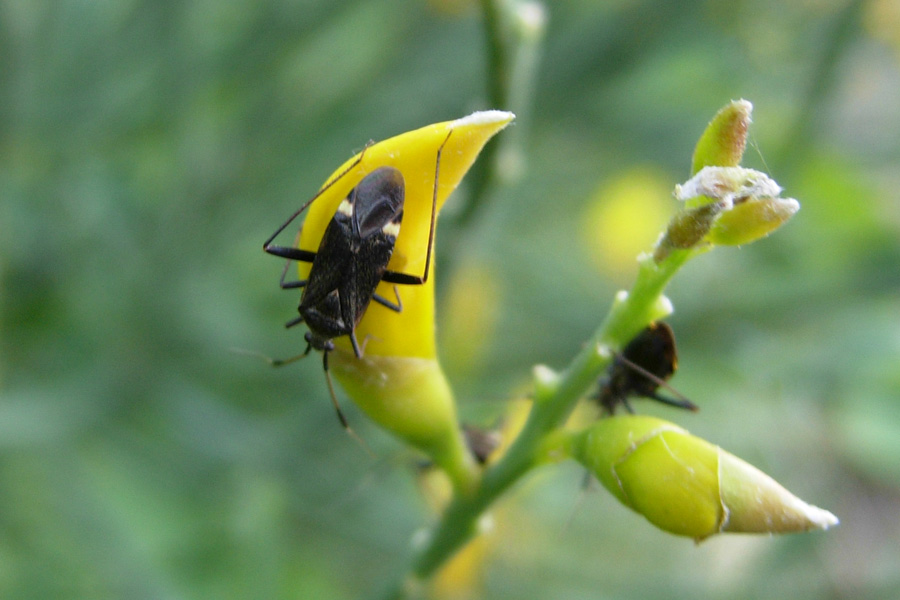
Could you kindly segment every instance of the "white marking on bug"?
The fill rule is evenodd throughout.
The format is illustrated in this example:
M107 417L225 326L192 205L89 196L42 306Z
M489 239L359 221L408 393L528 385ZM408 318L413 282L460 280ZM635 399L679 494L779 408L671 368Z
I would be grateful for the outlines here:
M338 207L337 212L346 216L351 217L353 213L353 209L352 205L348 200L344 199Z
M399 236L400 230L400 223L389 222L383 226L382 230L384 234L395 237Z

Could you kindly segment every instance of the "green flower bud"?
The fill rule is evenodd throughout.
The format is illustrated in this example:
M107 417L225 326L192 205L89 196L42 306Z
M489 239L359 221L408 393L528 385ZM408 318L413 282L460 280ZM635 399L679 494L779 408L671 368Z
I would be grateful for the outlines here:
M691 173L695 174L705 167L710 166L739 166L745 148L748 129L751 121L752 104L745 100L737 100L730 103L720 110L708 125L698 142L693 156Z
M572 446L573 455L593 473L607 489L625 505L641 514L660 529L699 540L720 532L779 533L826 529L839 523L834 515L802 501L761 471L715 445L694 436L673 424L656 418L641 416L623 416L600 420L578 435Z
M475 467L472 456L467 450L457 423L456 408L452 392L438 362L432 359L409 357L367 355L360 359L350 354L335 351L332 356L332 370L346 392L366 414L384 428L427 455L448 474L457 487L464 488L470 485Z
M674 193L675 198L685 202L685 208L674 216L654 252L654 258L658 262L665 258L672 250L692 248L702 243L737 245L748 243L767 235L791 218L799 209L799 203L795 199L778 197L783 189L765 174L755 170L739 167L712 167L706 166L683 185L676 185Z
M742 245L766 236L791 218L800 208L799 202L792 198L764 197L762 198L749 198L745 201L734 205L732 210L722 213L709 230L706 241L718 245Z
M702 242L709 232L722 209L722 205L717 203L709 203L701 206L680 211L674 215L665 232L658 242L654 251L654 259L657 263L662 261L674 250L680 250L693 248Z

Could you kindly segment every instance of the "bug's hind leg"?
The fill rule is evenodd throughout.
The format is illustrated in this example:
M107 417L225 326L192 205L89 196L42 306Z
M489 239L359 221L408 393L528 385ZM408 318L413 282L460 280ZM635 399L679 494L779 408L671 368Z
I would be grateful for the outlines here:
M331 400L336 412L338 418L341 425L346 432L356 440L371 457L375 456L371 449L366 443L350 426L340 406L336 395L328 366L328 355L330 350L326 348L323 352L323 367L325 374Z

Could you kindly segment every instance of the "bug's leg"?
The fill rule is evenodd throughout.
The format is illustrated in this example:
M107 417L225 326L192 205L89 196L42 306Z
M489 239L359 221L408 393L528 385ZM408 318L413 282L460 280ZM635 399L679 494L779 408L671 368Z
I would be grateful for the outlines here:
M313 262L317 253L298 249L299 242L302 231L302 227L295 236L294 247L289 248L281 247L272 247L272 254L288 258L285 262L279 282L280 287L284 290L302 288L307 284L308 280L300 280L288 282L285 281L289 269L292 264L291 260L301 260L305 262ZM287 252L291 256L285 256L279 252L283 250ZM278 249L278 253L273 251Z
M432 201L431 216L424 273L421 277L387 270L381 280L391 283L409 285L420 285L426 283L429 275L436 221L436 208L438 192L439 175L441 158L442 152L453 131L454 130L450 130L438 149L436 157L435 172Z
M280 287L286 290L302 288L307 284L308 280L302 280L287 282L283 281L284 275L282 277L282 281L280 281Z
M297 317L293 319L292 319L285 323L285 328L290 328L304 322L303 316L301 315Z
M611 394L602 394L602 393L596 397L598 402L599 402L604 413L609 416L614 416L615 412L615 407L618 401L617 401L616 397Z
M360 347L355 334L355 330L349 333L349 337L354 351L354 353L357 359L361 359L363 356L363 351Z
M305 351L298 355L284 359L270 359L270 364L274 367L278 367L286 365L297 361L308 356L312 348L309 344Z
M317 253L315 252L299 249L294 247L274 246L268 246L263 249L269 254L290 260L306 262L313 262Z
M275 238L298 216L314 201L363 161L366 150L375 143L370 141L364 148L357 159L352 162L348 167L327 183L313 196L308 200L281 225L263 244L263 249L265 252L291 260L298 260L308 262L312 261L311 254L314 259L315 253L287 247L271 245Z
M313 262L316 253L301 251L295 248L291 248L291 250L297 250L311 255L310 260L296 258L284 257L289 259L285 263L279 282L280 287L283 289L295 289L304 287L307 284L308 280L300 280L287 282L285 281L289 267L292 265L291 260L304 260L307 262ZM295 246L299 241L300 231L298 233L296 242L295 240Z
M328 367L328 356L330 349L326 348L323 352L323 366L330 395L330 397L340 423L344 430L356 440L371 457L376 457L372 451L362 438L358 436L350 426L338 402Z
M699 407L686 399L675 399L662 396L657 393L653 393L649 397L662 403L675 407L682 408L695 412L699 411Z
M567 518L564 527L567 531L571 528L575 518L584 502L595 485L596 479L589 470L585 469L584 475L580 484L578 494L570 510L570 513Z
M394 303L381 296L377 294L373 294L373 300L384 306L389 309L399 313L402 312L403 306L399 294L397 287L394 284L393 288L395 295L396 303Z

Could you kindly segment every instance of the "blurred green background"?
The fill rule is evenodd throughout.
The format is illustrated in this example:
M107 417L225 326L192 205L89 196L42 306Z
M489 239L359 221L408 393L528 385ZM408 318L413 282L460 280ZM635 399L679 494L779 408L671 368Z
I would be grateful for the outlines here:
M502 501L481 574L484 598L897 598L900 593L900 236L900 2L566 1L546 2L547 29L532 93L516 106L487 106L486 44L478 6L469 2L392 0L1 1L0 10L0 597L22 599L359 598L402 568L412 534L432 518L417 489L410 455L345 400L347 417L380 458L373 462L335 420L317 356L278 371L232 347L283 357L303 350L302 331L281 328L295 314L299 294L278 289L281 262L262 253L260 243L362 144L483 108L517 109L520 121L504 134L518 145L504 169L520 178L497 188L473 224L456 226L452 198L439 231L439 343L466 420L487 425L503 410L503 399L524 391L534 362L562 368L598 324L616 290L630 285L636 250L647 247L673 210L670 189L687 177L693 146L708 120L730 99L751 99L755 122L744 164L768 171L804 207L794 220L770 238L742 249L719 249L687 265L670 287L682 366L673 383L703 408L696 416L636 401L637 410L667 417L762 468L803 498L838 514L842 525L826 533L780 537L720 537L699 545L657 531L598 488L581 493L582 470L569 464L539 472Z

